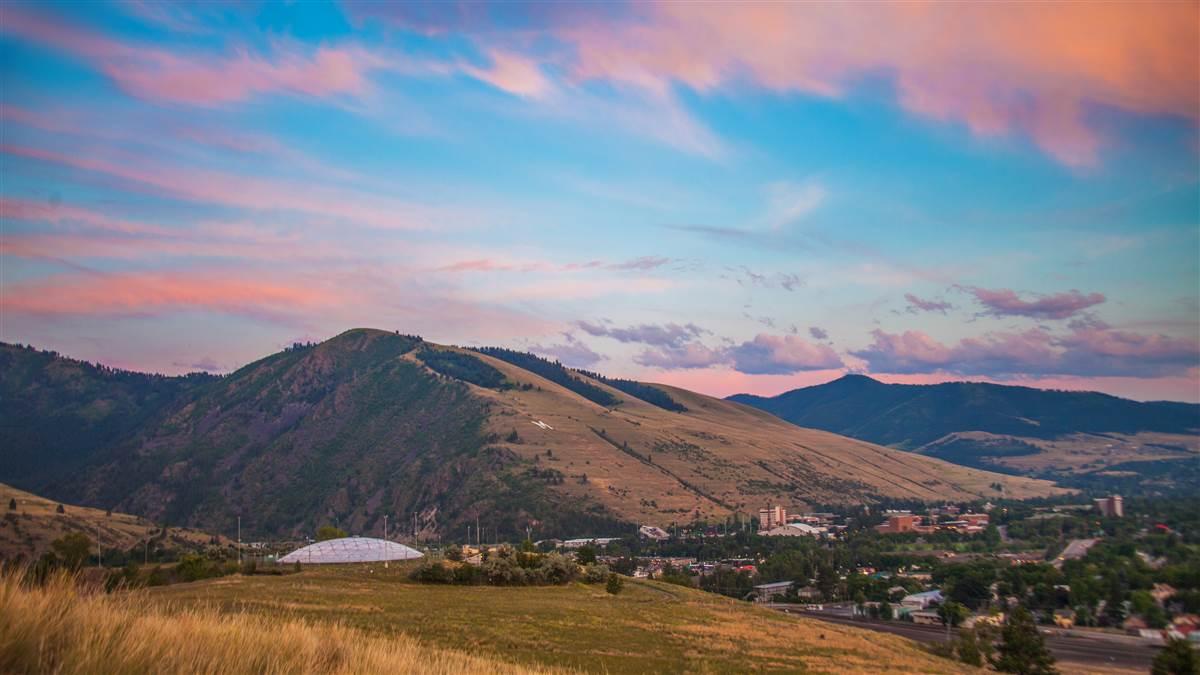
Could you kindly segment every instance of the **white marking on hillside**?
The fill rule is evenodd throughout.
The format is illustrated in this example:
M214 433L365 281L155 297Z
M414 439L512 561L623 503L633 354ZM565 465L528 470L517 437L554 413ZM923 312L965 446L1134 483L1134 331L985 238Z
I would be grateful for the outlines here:
M554 430L554 428L546 423L540 420L536 420L531 423L544 430Z

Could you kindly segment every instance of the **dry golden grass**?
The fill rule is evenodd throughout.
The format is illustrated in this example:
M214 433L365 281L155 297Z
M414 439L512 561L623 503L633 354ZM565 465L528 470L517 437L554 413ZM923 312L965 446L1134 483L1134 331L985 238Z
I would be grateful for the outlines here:
M109 595L82 591L71 577L59 575L40 588L23 584L15 572L0 573L0 672L16 674L171 673L269 673L430 673L443 674L563 672L532 668L426 646L404 635L371 636L336 623L316 625L296 619L276 619L241 613L222 613L206 607L183 607L146 602L144 593Z
M62 514L55 512L59 503L0 483L0 558L11 559L21 554L28 560L36 557L48 549L52 541L70 532L82 532L94 541L100 540L105 550L127 550L145 541L148 536L158 536L158 526L138 516L116 512L109 514L104 510L66 504ZM155 545L171 548L186 548L204 546L210 541L211 535L199 531L180 528L168 528L166 540L157 540ZM16 500L17 510L9 510L10 500ZM221 537L221 544L228 544L229 540Z
M456 586L414 583L407 578L408 566L313 566L298 574L282 576L239 576L154 588L146 596L147 601L178 607L217 607L236 614L250 613L272 618L284 614L316 624L340 624L376 637L390 637L400 630L425 645L541 667L558 667L605 674L795 672L895 674L977 672L961 664L932 655L913 642L900 637L793 616L708 593L648 580L628 580L620 595L610 595L601 587L576 583L563 586L533 587Z
M496 391L474 388L475 393L495 401L488 428L502 438L515 428L522 439L509 448L528 459L538 458L541 468L562 471L565 481L553 489L599 502L627 520L661 525L693 516L720 519L734 512L752 513L773 502L798 507L813 503L858 502L875 495L932 501L990 499L1000 495L991 484L1003 484L1005 497L1024 498L1063 493L1049 482L977 470L817 430L797 427L757 409L672 387L661 387L688 408L687 412L669 412L612 389L624 403L609 411L554 383L498 359L477 355L515 382L535 386L527 390ZM613 444L595 434L596 429L603 429ZM624 443L642 459L619 448ZM535 421L543 421L554 429L539 428Z
M1037 446L1043 451L1036 454L994 458L989 460L1018 470L1031 472L1054 471L1084 473L1103 470L1107 467L1127 462L1184 459L1200 456L1200 436L1195 435L1143 432L1132 434L1108 433L1102 435L1082 433L1072 434L1054 439L1044 439L997 435L980 432L965 432L957 435L970 440L1014 439Z

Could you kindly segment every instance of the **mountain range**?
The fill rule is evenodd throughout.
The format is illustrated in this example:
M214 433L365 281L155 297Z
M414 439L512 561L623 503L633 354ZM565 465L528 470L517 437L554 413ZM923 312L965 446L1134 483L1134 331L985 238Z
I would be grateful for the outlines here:
M171 524L223 531L239 515L249 535L299 534L328 522L357 533L382 532L383 518L426 537L463 536L468 526L509 535L534 527L538 536L615 532L638 523L663 525L699 518L743 517L775 502L791 506L907 500L931 501L1044 496L1062 491L1049 482L973 469L824 431L798 427L752 407L676 388L584 373L525 353L496 348L471 350L434 344L415 336L358 328L318 344L298 344L222 376L165 377L110 369L17 345L0 345L0 441L13 459L0 465L0 481L58 500L120 510Z
M792 390L770 398L738 393L730 399L771 413L798 426L822 429L859 439L981 468L1056 477L1064 474L1110 476L1120 472L1137 473L1147 462L1177 462L1192 474L1200 460L1200 405L1174 402L1138 402L1100 393L1048 390L985 383L955 382L927 385L887 384L862 375L847 375L830 383Z

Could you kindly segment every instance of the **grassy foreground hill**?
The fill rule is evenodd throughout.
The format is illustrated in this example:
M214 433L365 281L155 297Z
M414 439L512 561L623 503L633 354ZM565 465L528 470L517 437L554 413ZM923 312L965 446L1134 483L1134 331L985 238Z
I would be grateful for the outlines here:
M72 452L71 470L47 473L0 466L0 479L67 501L108 506L161 521L226 532L239 515L249 536L311 532L319 523L336 523L354 533L381 533L385 514L405 530L415 526L425 537L460 537L475 523L509 537L534 525L538 535L614 533L634 522L659 524L753 513L768 503L804 504L871 501L881 498L972 500L1003 495L1017 498L1051 494L1058 490L1048 483L969 469L822 431L799 428L753 408L666 386L600 379L530 356L504 350L471 351L431 344L413 336L359 328L316 345L298 346L256 361L227 376L176 388L176 396L116 438L97 436L92 446ZM19 416L0 406L0 441L30 443L23 453L54 452L44 444L46 420L40 413ZM0 391L28 408L29 393L54 389L59 380L47 377L0 385ZM105 387L88 381L69 386L81 399L54 392L80 410ZM72 420L56 418L54 423L69 428ZM18 359L32 350L14 350Z
M219 612L210 607L189 607L151 602L144 592L105 594L81 588L74 579L59 575L43 586L27 586L13 570L0 570L0 672L18 674L90 675L96 673L215 673L245 675L278 675L303 672L336 675L387 673L429 673L437 675L530 674L563 672L558 670L516 665L501 660L430 647L402 634L368 635L342 625L311 623L288 617Z
M144 595L152 605L169 603L172 607L210 607L251 616L286 617L320 625L336 623L371 636L392 636L398 633L435 648L538 667L558 667L587 672L627 673L742 672L935 673L963 672L961 664L935 657L902 638L790 616L697 590L651 581L629 579L620 595L609 595L601 585L570 584L565 586L515 587L430 585L411 582L403 565L386 569L378 565L305 569L300 575L236 577L152 589Z
M729 398L771 413L798 426L816 428L969 466L1018 473L1093 473L1101 476L1115 469L1152 462L1169 462L1195 474L1200 458L1200 405L1170 402L1137 402L1095 392L1054 391L983 383L958 382L929 385L886 384L862 375L849 375L825 384L792 390L771 398L740 394Z

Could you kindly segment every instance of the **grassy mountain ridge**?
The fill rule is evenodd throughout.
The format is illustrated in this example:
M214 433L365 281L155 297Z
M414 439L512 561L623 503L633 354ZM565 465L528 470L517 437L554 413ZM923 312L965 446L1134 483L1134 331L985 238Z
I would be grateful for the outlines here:
M886 497L938 500L988 498L999 483L1010 497L1054 493L1050 484L966 469L821 431L800 429L752 408L661 385L614 383L505 350L474 351L432 344L413 336L358 328L316 345L299 345L256 361L231 374L177 387L173 398L144 413L138 425L76 450L79 460L69 471L41 473L7 465L0 468L0 480L66 501L110 507L172 523L221 531L240 514L247 533L273 534L310 532L320 523L335 522L355 533L381 533L385 514L404 532L414 526L425 536L463 536L468 524L512 534L534 524L540 535L617 532L626 523L656 523L752 513L769 501L793 504L863 501ZM100 373L92 383L56 394L81 408L108 385ZM40 390L59 381L49 377L4 382L1 391ZM0 409L0 429L40 426L42 418L17 419ZM0 439L8 443L41 436L24 433ZM34 455L48 448L33 445L22 451Z
M119 370L64 357L56 353L19 345L0 343L0 437L3 441L6 475L19 477L27 486L40 490L56 477L66 474L86 461L95 448L109 444L127 436L185 396L218 378L203 373L174 377Z
M1200 405L1170 402L1136 402L1096 392L1055 391L984 383L957 382L932 385L886 384L861 375L848 375L826 384L797 389L770 398L740 394L728 398L774 414L798 426L818 428L979 468L1037 474L1047 471L1095 471L1120 463L1140 459L1194 462L1200 433Z
M49 549L52 542L68 533L81 532L94 542L98 541L104 547L106 560L111 561L113 550L149 553L149 549L201 550L210 545L230 545L230 539L194 530L172 527L164 530L157 524L129 514L68 504L63 505L28 492L0 483L0 509L4 509L0 522L0 560L34 560ZM57 512L60 505L64 511Z

